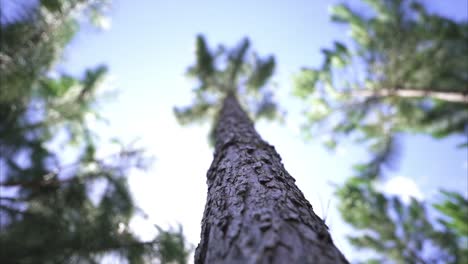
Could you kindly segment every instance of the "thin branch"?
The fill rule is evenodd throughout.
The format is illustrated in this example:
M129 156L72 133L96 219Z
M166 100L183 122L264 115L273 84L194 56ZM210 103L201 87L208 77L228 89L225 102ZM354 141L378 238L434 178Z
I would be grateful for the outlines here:
M63 184L76 180L86 178L92 178L97 176L97 173L88 173L83 176L79 177L72 177L64 179L58 179L57 176L66 169L82 165L81 160L68 164L67 164L59 168L40 177L39 180L11 180L3 182L0 182L0 187L15 187L19 186L24 187L31 187L35 188L42 187L51 187L55 186L57 187ZM115 153L97 160L92 161L100 165L109 167L108 165L104 165L104 160L116 157L119 158L123 158L132 157L142 150L136 149L131 149L129 150L123 150L117 153ZM100 172L99 174L104 174L104 172Z
M0 201L3 200L13 202L24 202L27 200L23 199L16 197L10 197L0 196Z
M371 90L367 89L361 90L354 90L348 93L353 96L366 97L390 97L392 96L406 98L416 98L427 97L444 101L458 103L468 103L468 92L446 92L433 90L419 89L409 89L381 88L383 89Z
M3 210L9 212L10 214L19 215L26 215L33 216L33 214L29 212L23 211L19 209L14 208L0 204L0 213L2 209Z

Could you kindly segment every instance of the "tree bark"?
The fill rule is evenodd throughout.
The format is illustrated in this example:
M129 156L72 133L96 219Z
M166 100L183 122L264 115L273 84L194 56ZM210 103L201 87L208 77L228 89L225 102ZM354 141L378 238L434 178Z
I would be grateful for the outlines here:
M225 99L215 129L215 150L213 163L207 173L208 195L202 223L201 241L195 251L195 263L237 263L241 264L268 263L288 264L293 263L349 263L333 243L326 224L313 211L312 207L295 184L295 179L288 174L283 165L279 156L274 147L265 142L255 130L253 124L242 109L234 95L230 94Z

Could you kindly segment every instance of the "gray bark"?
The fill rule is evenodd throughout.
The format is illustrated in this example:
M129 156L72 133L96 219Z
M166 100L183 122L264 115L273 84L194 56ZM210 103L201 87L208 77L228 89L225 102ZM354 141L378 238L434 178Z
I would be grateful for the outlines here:
M293 263L349 263L333 243L326 225L313 211L312 207L295 184L295 179L288 174L283 165L279 156L274 147L265 142L255 130L253 124L241 108L235 96L231 94L224 101L215 130L215 150L213 163L207 173L208 195L202 222L201 240L195 252L195 263L237 263L241 264L266 263L288 264Z

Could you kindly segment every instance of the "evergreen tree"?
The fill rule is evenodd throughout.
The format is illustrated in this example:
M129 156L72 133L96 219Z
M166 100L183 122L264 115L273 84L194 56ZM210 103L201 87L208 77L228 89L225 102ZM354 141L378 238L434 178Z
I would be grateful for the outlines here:
M323 132L323 127L330 134L325 144L333 149L341 138L350 137L367 147L372 155L370 161L354 166L355 175L336 191L341 202L339 208L344 219L363 234L351 238L351 243L359 248L372 249L378 253L378 258L369 263L444 263L465 263L468 258L468 252L466 227L468 204L467 198L452 192L444 192L444 202L434 207L442 214L438 225L428 217L426 204L414 200L408 205L393 197L386 196L378 192L373 185L383 177L382 167L392 167L398 153L398 135L409 133L427 134L437 138L453 135L463 135L465 141L468 118L468 29L467 21L457 21L434 14L429 13L419 1L407 0L364 0L371 9L358 11L345 3L332 8L332 20L350 27L351 41L346 44L336 41L333 48L323 50L324 61L321 67L303 70L296 79L295 94L307 102L305 114L307 119L303 127L305 133ZM466 141L458 147L466 148Z
M147 165L140 149L122 147L120 152L108 157L98 157L96 153L100 142L87 123L89 116L100 117L94 106L97 99L96 92L107 70L104 65L88 70L80 78L64 74L54 77L49 74L55 63L59 60L64 48L78 30L77 17L85 14L97 20L107 3L103 1L65 0L44 0L21 15L10 20L3 19L7 14L2 13L0 52L1 85L0 90L0 263L97 263L104 257L110 257L119 262L141 263L157 257L163 263L174 261L185 264L188 252L181 231L161 231L153 241L142 242L128 229L128 223L136 208L128 189L126 176L129 169ZM91 194L97 189L100 194ZM170 237L180 242L171 242Z
M312 207L295 184L293 179L283 167L280 157L273 147L264 141L256 131L252 122L242 108L239 100L245 102L253 98L267 98L259 103L252 102L243 104L254 108L255 118L265 113L269 117L277 117L276 106L268 95L266 84L273 72L275 63L273 57L261 58L254 53L252 57L248 58L249 42L246 38L234 49L228 50L222 47L214 52L210 50L202 36L198 36L196 43L196 64L189 68L189 74L197 78L199 85L194 91L196 100L193 105L182 109L176 109L176 116L184 123L191 121L215 117L215 125L211 135L215 146L213 163L207 173L208 195L202 222L201 240L195 252L195 263L348 263L333 243L325 223L313 212Z

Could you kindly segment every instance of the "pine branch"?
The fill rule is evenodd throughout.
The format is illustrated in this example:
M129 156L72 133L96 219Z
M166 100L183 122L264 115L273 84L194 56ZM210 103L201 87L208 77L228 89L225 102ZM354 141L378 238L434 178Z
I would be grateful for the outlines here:
M27 200L19 198L15 197L10 197L0 196L0 201L3 200L11 202L24 202Z
M98 175L95 173L91 173L81 177L72 177L64 179L60 179L56 178L57 174L56 172L52 172L45 175L47 176L41 178L44 178L40 180L12 180L4 182L0 182L0 186L5 187L19 187L19 186L28 188L51 187L58 187L66 183L72 182L72 181L85 178L91 178Z
M42 176L37 180L8 180L0 183L0 187L19 187L17 186L34 188L43 187L59 187L60 185L68 183L76 180L83 179L98 177L107 173L104 169L100 171L86 174L78 177L71 177L63 179L56 178L60 173L67 169L83 165L82 161L80 159L79 161L67 164L57 169ZM92 161L99 165L101 167L105 166L112 169L109 165L105 165L104 160L112 158L123 158L132 157L141 152L141 150L135 149L131 149L127 150L123 150L117 153L112 154L108 156L98 159Z
M443 91L423 89L410 89L388 88L381 88L383 89L372 90L368 89L360 90L354 90L349 93L353 96L364 97L391 97L412 98L416 98L427 97L444 101L458 103L468 103L468 88L466 92L461 92Z
M35 216L32 213L15 208L1 204L0 205L0 213L2 210L7 212L11 215L22 215ZM2 224L4 223L0 223L0 227Z

